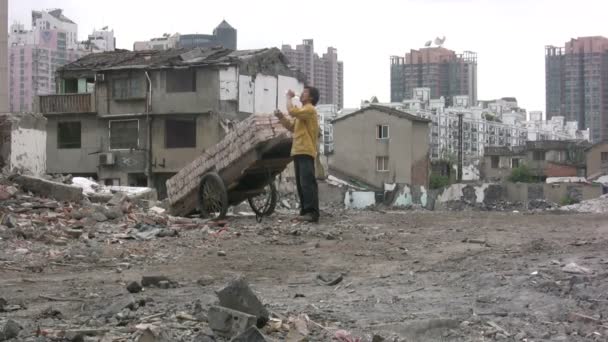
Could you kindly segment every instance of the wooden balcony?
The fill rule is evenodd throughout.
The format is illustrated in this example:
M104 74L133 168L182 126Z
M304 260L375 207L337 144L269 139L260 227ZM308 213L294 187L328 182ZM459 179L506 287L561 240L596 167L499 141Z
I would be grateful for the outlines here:
M81 113L95 113L96 111L94 94L88 93L84 93L82 94L68 94L46 95L38 96L38 111L43 114Z

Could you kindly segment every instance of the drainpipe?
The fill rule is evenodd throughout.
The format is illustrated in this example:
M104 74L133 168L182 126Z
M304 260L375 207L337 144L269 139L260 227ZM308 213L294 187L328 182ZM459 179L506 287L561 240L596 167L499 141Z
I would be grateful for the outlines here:
M152 96L152 86L148 71L145 71L145 75L147 79L148 83L148 90L146 106L146 112L147 134L147 157L145 175L146 173L148 186L154 188L152 170L152 139L151 135L152 121L150 117L151 106Z

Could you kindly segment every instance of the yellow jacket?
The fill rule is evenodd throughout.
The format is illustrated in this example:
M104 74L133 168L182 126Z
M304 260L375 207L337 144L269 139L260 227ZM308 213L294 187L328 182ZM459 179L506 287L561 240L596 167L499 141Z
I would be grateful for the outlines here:
M291 154L292 156L299 155L309 155L316 159L318 150L318 140L319 132L318 115L315 107L311 104L307 104L300 108L294 108L288 113L293 119L284 117L281 121L284 127L293 132L293 140Z

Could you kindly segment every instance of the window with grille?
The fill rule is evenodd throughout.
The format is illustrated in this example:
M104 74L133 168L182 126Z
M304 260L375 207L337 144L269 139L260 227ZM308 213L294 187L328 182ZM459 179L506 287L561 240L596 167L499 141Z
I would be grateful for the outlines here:
M124 78L116 78L112 80L112 98L117 99L137 99L144 98L145 96L143 83L143 79L138 77L126 77Z

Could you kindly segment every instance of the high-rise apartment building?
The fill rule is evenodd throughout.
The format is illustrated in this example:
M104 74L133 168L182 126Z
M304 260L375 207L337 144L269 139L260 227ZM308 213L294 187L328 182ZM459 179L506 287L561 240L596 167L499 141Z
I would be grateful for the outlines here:
M320 104L330 104L337 105L340 110L344 105L344 75L343 62L338 60L337 49L330 47L327 50L321 57L314 52L314 43L312 39L307 39L301 44L297 45L295 49L288 45L282 45L282 51L287 57L291 64L296 67L306 75L308 84L318 88L320 92Z
M56 92L55 73L58 68L91 52L113 51L115 46L114 32L103 29L92 33L86 42L77 42L78 25L63 14L61 8L48 11L32 11L31 30L26 30L24 24L16 23L10 26L9 39L9 76L8 80L9 100L9 109L13 112L30 112L33 108L33 101L36 95L52 94Z
M175 48L197 48L222 47L233 50L237 50L237 30L224 20L214 29L213 34L181 34L177 33L173 35L165 34L162 37L154 38L148 41L140 41L134 43L134 51L147 50L165 50Z
M0 0L0 113L8 112L9 107L8 76L8 44L7 40L8 36L7 30L8 26L8 0Z
M418 50L412 50L403 57L395 56L391 57L391 102L399 102L409 98L414 88L431 88L431 96L434 98L445 97L447 105L452 105L453 96L467 95L472 103L477 103L477 54L466 50L463 54L457 54L453 51L442 47L431 47Z
M596 142L608 139L608 78L608 38L597 36L572 39L563 47L547 46L545 50L546 80L546 114L548 119L554 116L563 116L569 121L578 121L579 129L589 128L591 141Z

